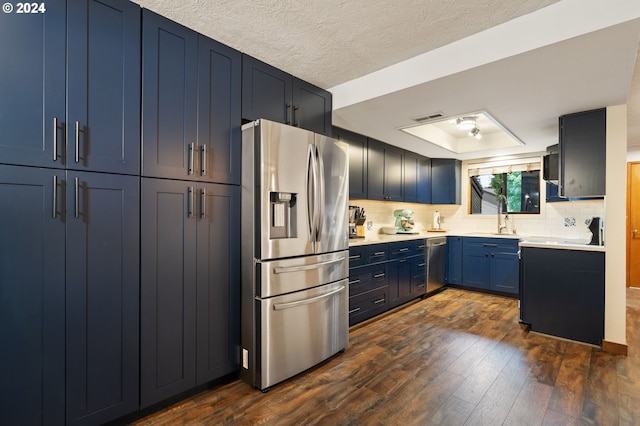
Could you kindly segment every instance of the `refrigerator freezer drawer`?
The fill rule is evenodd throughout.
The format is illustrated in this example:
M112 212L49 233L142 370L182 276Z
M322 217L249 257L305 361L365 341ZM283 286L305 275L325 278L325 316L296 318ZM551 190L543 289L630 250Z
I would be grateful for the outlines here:
M341 280L348 277L348 261L349 253L347 249L339 252L301 257L291 259L257 262L256 296L264 298L307 289Z
M348 341L348 280L344 279L338 282L313 289L275 297L265 300L255 299L260 318L256 368L254 385L262 390L312 367L347 347Z

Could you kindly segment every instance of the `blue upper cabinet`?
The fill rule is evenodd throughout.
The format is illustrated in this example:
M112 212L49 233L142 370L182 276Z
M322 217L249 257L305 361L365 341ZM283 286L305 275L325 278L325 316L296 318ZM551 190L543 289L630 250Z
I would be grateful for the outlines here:
M46 13L17 16L3 13L0 19L3 36L0 41L0 59L3 65L0 75L0 88L4 100L0 106L0 162L11 164L135 174L139 171L140 48L140 7L125 0L89 0L69 2L55 0L46 2Z
M349 143L349 199L367 199L367 176L368 170L367 139L365 136L358 134L339 128L334 127L332 131L332 137L341 141Z
M396 201L404 201L403 188L403 165L404 151L398 148L373 139L368 139L368 164L369 168L368 177L368 199L373 200Z
M332 97L331 93L309 83L296 78L285 72L248 55L242 55L242 118L250 121L262 118L299 127L326 135L331 136L331 123Z
M452 159L431 158L431 204L461 204L461 160Z
M143 13L142 144L142 176L239 184L240 177L241 105L241 57L239 52L201 35L170 20L145 9Z
M142 142L143 146L142 175L180 179L196 179L197 135L197 53L198 35L193 31L172 21L145 9L143 13L142 54L143 67L142 80Z
M606 185L606 107L594 110L560 116L559 121L560 135L559 139L560 161L559 186L559 196L572 198L605 196Z
M198 154L198 169L195 173L199 180L221 183L240 184L241 174L240 168L241 152L241 72L242 64L240 52L201 35L198 39Z
M293 113L292 120L294 125L318 133L331 136L332 108L332 97L331 93L307 82L293 77L292 97Z
M66 20L66 0L47 0L46 5L46 13L17 15L4 13L0 14L0 91L2 99L0 106L0 161L6 164L27 165L63 168L64 164L65 84Z
M68 50L67 83L66 156L66 164L68 169L97 171L128 174L140 174L140 7L126 0L85 0L68 2L67 37Z

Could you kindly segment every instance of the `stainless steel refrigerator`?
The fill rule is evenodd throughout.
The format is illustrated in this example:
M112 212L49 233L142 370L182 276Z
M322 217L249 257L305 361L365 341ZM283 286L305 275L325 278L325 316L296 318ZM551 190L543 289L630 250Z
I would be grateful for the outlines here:
M256 388L264 390L317 364L346 348L348 341L348 145L325 136L294 127L261 119L242 126L242 206L241 215L242 239L241 246L242 262L241 378Z

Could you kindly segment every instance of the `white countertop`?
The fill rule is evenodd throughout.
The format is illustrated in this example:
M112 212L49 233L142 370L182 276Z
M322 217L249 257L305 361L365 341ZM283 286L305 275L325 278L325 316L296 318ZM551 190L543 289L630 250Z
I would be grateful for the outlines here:
M349 247L410 240L417 239L425 239L446 236L463 236L470 237L499 238L518 239L520 247L528 247L571 250L592 251L605 252L605 246L588 245L588 241L583 240L541 236L534 236L514 234L502 234L483 232L454 232L456 231L434 232L423 231L415 234L377 234L372 238L361 238L349 239Z

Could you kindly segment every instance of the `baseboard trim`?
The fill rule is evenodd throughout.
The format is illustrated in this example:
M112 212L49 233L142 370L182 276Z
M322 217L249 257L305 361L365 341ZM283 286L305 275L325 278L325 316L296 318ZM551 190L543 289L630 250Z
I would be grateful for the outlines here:
M627 356L628 354L628 345L624 344L617 343L604 340L602 342L602 350L606 352L618 355L622 355Z

